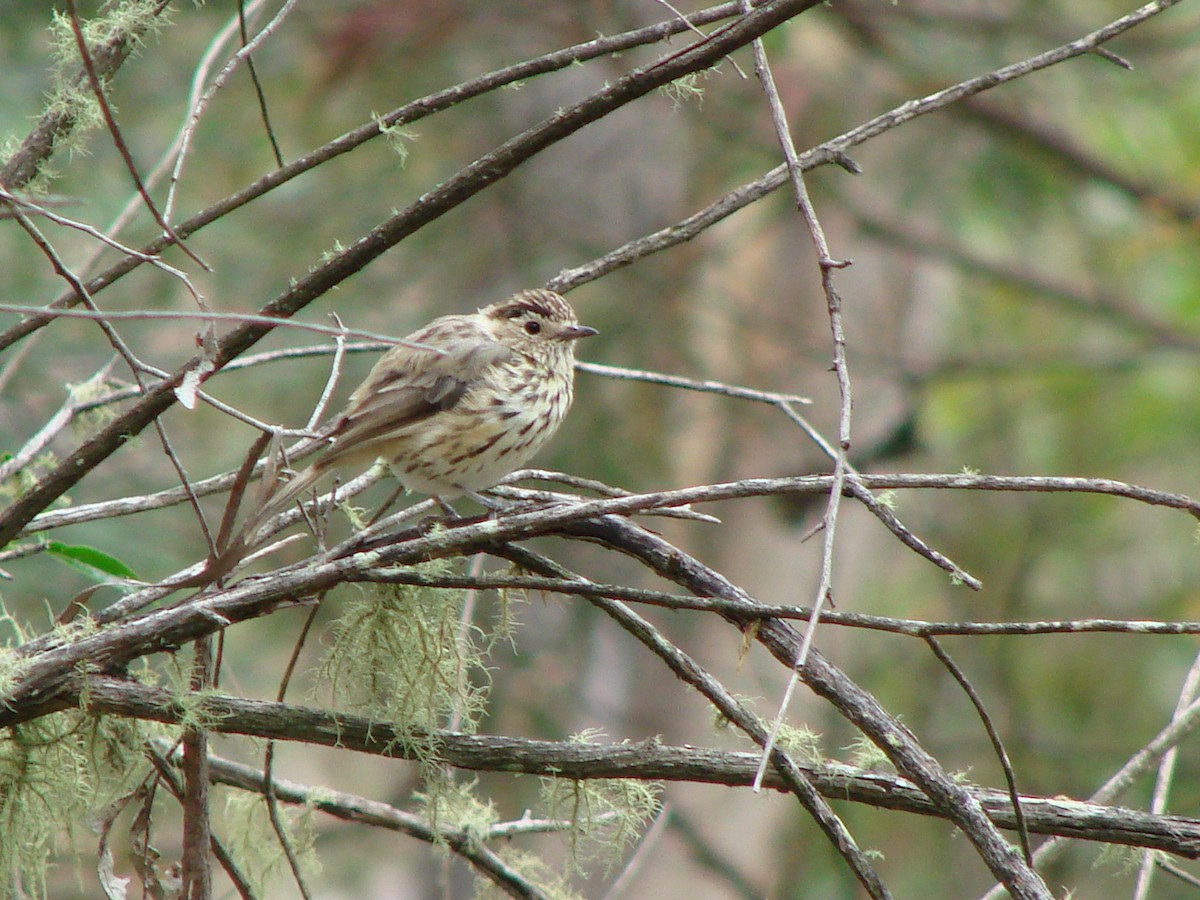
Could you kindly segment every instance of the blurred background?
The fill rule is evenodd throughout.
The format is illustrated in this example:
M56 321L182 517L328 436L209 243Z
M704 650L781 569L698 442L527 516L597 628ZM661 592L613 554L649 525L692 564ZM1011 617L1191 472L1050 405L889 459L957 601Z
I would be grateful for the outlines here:
M852 461L863 471L1098 476L1200 495L1200 53L1200 14L1185 3L1110 44L1134 69L1094 56L1073 60L908 123L850 151L862 175L827 166L807 178L833 254L854 262L839 274L854 398ZM779 164L780 151L746 53L697 79L696 92L654 93L560 143L388 253L303 312L303 319L401 335L438 314L469 311L679 220ZM842 504L833 595L839 610L935 620L1114 618L1200 620L1195 522L1180 512L1097 496L948 492L900 493L896 512L911 529L984 582L975 594L905 548L861 507ZM571 292L581 320L602 332L580 348L586 360L809 395L809 419L833 441L839 415L829 325L812 245L786 187L690 241ZM300 6L254 57L284 159L292 159L405 102L504 65L669 16L655 2L310 2ZM465 103L406 128L403 159L383 140L374 140L222 219L187 242L214 268L206 274L173 252L216 311L252 312L314 265L497 144L664 51L660 45L565 69ZM821 143L905 102L1076 38L1129 11L1129 4L838 0L771 33L765 42L800 150ZM1197 648L1194 636L1077 635L946 639L945 645L984 697L1027 793L1086 797L1166 723ZM743 738L715 727L711 709L608 620L579 600L536 596L517 608L518 630L489 659L493 684L483 731L553 740L596 728L609 737L749 749ZM772 407L580 374L575 411L539 464L636 490L831 470L829 460ZM856 898L854 880L792 798L673 783L663 793L672 815L626 896ZM965 696L920 641L823 626L816 645L913 729L945 766L984 786L1003 784L986 736ZM811 604L819 577L820 539L802 541L822 516L823 498L714 503L723 524L656 523L666 536L768 603ZM183 4L117 76L112 100L141 169L151 169L181 126L195 64L236 7ZM944 822L843 804L836 807L898 897L975 897L992 883L975 854ZM1 355L0 452L18 448L112 352L93 324L64 320ZM470 896L470 876L455 869L446 888L442 857L417 842L348 825L321 826L319 897ZM249 79L241 70L204 115L178 188L179 220L275 168ZM39 4L0 3L0 130L20 140L40 113L51 76L47 10ZM117 555L145 579L160 579L204 555L191 513L179 508L66 529L52 537ZM647 615L764 716L773 715L787 674L758 647L742 659L739 634L711 616L648 610ZM46 184L65 214L105 228L131 196L130 180L103 130L53 161L59 177ZM300 427L320 394L329 360L317 358L220 375L205 386L218 397L266 420ZM408 805L417 783L415 766L302 747L282 747L278 774ZM301 610L236 628L227 636L225 689L271 697L301 619ZM255 433L204 405L164 418L193 478L236 467ZM69 495L78 504L170 487L177 481L148 430ZM0 584L8 613L37 627L87 580L43 555L5 565L14 580ZM13 223L0 222L0 294L6 303L44 304L63 287ZM1133 882L1128 868L1079 843L1044 875L1082 897L1121 896ZM97 297L104 309L192 309L179 282L144 266ZM119 330L150 361L171 371L195 352L195 323L123 322ZM851 762L854 731L821 701L800 691L790 718L819 732L828 757ZM637 567L601 552L545 541L538 546L598 581L654 585ZM509 819L536 803L536 779L482 775L481 788ZM1196 740L1185 741L1170 811L1200 816ZM45 225L64 258L77 264L93 250L90 238ZM336 403L342 402L374 358L351 358ZM312 343L311 336L280 329L258 349ZM600 870L574 883L583 896L602 896L607 880ZM566 855L561 837L528 841L550 861ZM136 246L156 233L144 215L121 238ZM255 760L253 748L218 738L216 751ZM476 623L491 628L499 604L484 597ZM68 862L56 896L81 890ZM1159 880L1155 897L1196 894ZM1150 780L1121 802L1144 807Z

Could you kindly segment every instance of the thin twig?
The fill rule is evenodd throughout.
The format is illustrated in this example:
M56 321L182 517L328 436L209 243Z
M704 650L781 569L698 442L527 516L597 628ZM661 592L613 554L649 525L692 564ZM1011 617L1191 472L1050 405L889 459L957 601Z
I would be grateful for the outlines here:
M14 206L13 210L15 219L47 258L54 269L75 291L95 320L98 326L118 355L124 360L140 389L144 392L146 387L142 376L145 366L98 308L80 277L66 265L53 246L28 217L22 208ZM203 511L191 487L191 481L180 458L173 447L161 418L156 418L152 423L165 456L175 470L211 552L215 552L215 544ZM73 19L73 26L78 30L78 22Z
M223 49L238 30L239 15L235 13L213 37L198 61L192 75L185 109L190 110L194 108L204 90L204 84ZM180 150L189 120L185 119L169 146L163 152L144 180L148 188L155 188L164 176L168 175ZM135 193L113 219L108 231L112 234L118 233L126 227L140 207L140 197ZM171 221L173 214L173 198L169 195L164 205L164 217ZM252 0L247 8L247 14L253 14L265 4L266 0ZM186 222L175 229L180 233L186 229ZM166 239L160 239L161 249L167 246ZM94 257L88 259L89 266L94 261Z
M464 654L458 654L455 673L454 702L447 723L448 730L460 731L464 718L464 707L463 698L468 696L470 672ZM460 647L469 645L471 632L474 627L474 618L479 592L473 587L466 587L463 592L459 618L458 630L455 640ZM485 557L481 554L471 558L467 574L468 578L477 578L482 574Z
M730 397L772 404L791 403L809 404L813 401L806 397L790 394L757 390L717 381L695 379L652 371L577 361L574 368L578 371L620 380L632 380L702 392L714 393Z
M270 121L270 117L264 89L259 78L253 58L247 53L245 60L257 100L264 129L270 144L277 167L282 167L284 163L275 133ZM238 0L237 14L242 47L246 48L250 43L248 33L245 0Z
M295 782L276 779L272 790L279 801L315 808L340 820L392 830L431 844L447 847L512 896L537 900L551 900L540 889L486 846L487 842L507 840L520 835L552 833L570 830L573 826L570 822L542 819L522 819L470 830L452 828L443 824L435 828L428 820L379 801L324 787L312 788ZM213 755L211 759L210 776L214 782L249 791L264 793L266 788L264 773L251 767ZM596 817L601 822L610 817L607 813Z
M264 763L262 775L263 793L271 823L277 839L284 852L294 881L304 900L309 900L312 896L294 849L278 806L274 776L276 741L267 741L264 753ZM276 701L282 704L300 655L320 607L319 600L312 604L294 644L277 691Z
M521 469L511 473L489 491L500 496L511 496L515 498L540 502L576 502L578 495L554 491L535 490L512 486L523 480L535 480L564 485L577 490L591 491L605 497L623 497L632 496L634 492L612 486L598 480L542 469ZM691 520L713 524L720 524L720 518L694 510L689 505L639 511L643 515L654 515Z
M761 900L768 892L754 886L749 877L740 870L738 866L721 851L713 839L707 836L708 827L702 831L685 811L676 808L669 822L669 826L674 835L681 839L695 861L709 873L721 881L741 900ZM700 821L707 825L708 816L702 814Z
M708 37L696 25L688 21L684 14L680 11L667 0L655 0L670 11L671 13L684 23L687 29L704 39ZM747 77L745 73L733 58L727 55L725 58L731 65L740 77L744 79Z
M1178 758L1179 748L1177 744L1170 747L1162 756L1159 762L1151 805L1151 812L1163 814L1167 810L1170 790ZM1185 678L1172 716L1173 720L1183 715L1189 707L1195 702L1200 691L1200 656L1196 656ZM1154 854L1143 853L1132 900L1147 900L1150 896L1151 885L1156 862Z
M324 418L341 375L346 351L345 333L335 336L335 343L334 356L324 388L305 426L305 430L313 431ZM335 327L344 330L343 322L335 312L332 316Z
M211 267L192 251L173 230L156 206L140 176L135 162L121 132L107 98L106 90L94 63L81 26L74 0L66 0L71 28L90 86L108 130L131 178L147 210L170 241L180 247L181 251L206 271L212 271Z
M173 208L174 198L191 142L192 137L201 117L215 96L242 61L249 59L251 53L279 28L283 21L296 5L299 0L287 0L270 20L250 41L244 43L215 77L209 87L192 105L187 124L182 131L168 190L167 210ZM244 23L239 5L239 25ZM278 157L278 147L274 149ZM279 164L282 168L282 159Z
M1158 759L1200 726L1200 700L1195 700L1185 709L1173 716L1168 724L1153 738L1128 759L1124 765L1086 800L1090 803L1107 803L1119 796L1155 764ZM1034 854L1035 863L1043 868L1062 854L1068 848L1061 837L1054 837L1041 844ZM996 885L983 896L982 900L1000 900L1008 895L1003 885Z
M0 198L12 204L20 206L29 212L64 227L79 231L93 238L98 242L127 255L147 263L179 280L193 297L200 297L199 293L187 274L181 270L168 264L158 256L148 255L121 243L109 235L86 223L57 214L43 205L15 195L0 186Z
M848 265L848 261L835 261L830 254L826 237L808 193L799 156L794 145L784 108L761 39L756 39L752 44L756 72L765 94L778 141L784 156L796 203L814 243L831 326L833 353L833 367L839 390L839 437L834 461L833 480L823 521L823 543L819 581L810 619L763 752L759 780L764 773L792 696L808 657L824 605L832 602L832 582L835 539L839 510L849 463L852 396L840 299L833 283L833 272ZM749 11L749 0L743 0L743 9Z
M846 489L854 498L858 500L905 545L950 574L956 582L960 582L976 591L982 590L983 584L979 579L964 569L944 554L929 545L904 525L890 508L862 486L859 475L853 468L848 466Z
M55 309L0 303L0 312L14 313L30 316L48 315L52 318L72 318L91 319L103 322L127 320L139 321L162 320L201 320L211 322L228 322L241 325L268 325L334 336L364 338L391 346L402 346L442 355L446 352L438 348L374 332L330 326L252 313L227 313L207 311L161 310L133 310L127 311L88 309Z
M980 696L966 675L935 637L927 635L924 640L941 664L947 669L966 694L976 711L984 727L1004 773L1006 783L1013 806L1018 837L1027 864L1032 867L1034 863L1028 836L1028 832L1012 765L1002 740Z
M652 823L642 836L636 848L603 896L603 900L617 900L626 895L648 857L658 846L666 831L666 827L673 809L665 803Z
M1172 861L1162 858L1161 855L1154 855L1154 864L1160 868L1165 872L1195 890L1200 888L1200 878L1187 872Z
M812 616L809 607L726 600L718 597L700 597L626 586L530 576L503 575L492 573L475 577L464 575L434 575L418 568L402 567L381 567L356 576L355 580L451 588L512 589L554 592L571 595L600 596L670 609L709 612L746 620L777 618L806 621ZM829 610L823 620L832 625L860 628L919 638L930 636L1015 636L1113 633L1172 636L1200 633L1200 621L1166 621L1091 619L1038 621L966 622L959 621L937 622Z

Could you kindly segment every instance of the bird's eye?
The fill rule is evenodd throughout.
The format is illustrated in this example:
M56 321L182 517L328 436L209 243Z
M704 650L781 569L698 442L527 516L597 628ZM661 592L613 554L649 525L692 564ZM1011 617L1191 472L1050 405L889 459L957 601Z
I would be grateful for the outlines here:
M525 332L530 335L537 335L541 330L541 323L535 320L530 320L524 323L524 328Z

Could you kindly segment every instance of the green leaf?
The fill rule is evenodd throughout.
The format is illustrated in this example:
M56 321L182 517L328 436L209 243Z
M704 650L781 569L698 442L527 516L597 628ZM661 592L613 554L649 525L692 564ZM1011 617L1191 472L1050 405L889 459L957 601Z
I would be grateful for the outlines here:
M120 560L95 548L84 545L69 545L54 541L47 543L47 550L70 567L91 578L104 582L108 582L114 579L136 579L136 574Z

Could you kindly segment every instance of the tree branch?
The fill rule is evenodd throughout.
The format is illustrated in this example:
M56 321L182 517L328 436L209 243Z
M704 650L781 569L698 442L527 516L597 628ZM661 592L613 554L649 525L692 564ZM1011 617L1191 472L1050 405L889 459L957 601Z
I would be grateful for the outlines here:
M962 829L992 873L1015 897L1045 898L1050 896L1040 877L998 832L976 799L943 770L938 761L921 747L914 734L814 648L800 674L803 681L871 739L904 775L914 781L952 822ZM581 538L600 542L635 557L657 573L701 595L746 600L746 593L722 576L664 540L614 515L570 525L569 530ZM778 661L790 668L798 655L802 639L790 625L779 620L767 620L754 629L753 638L764 645Z
M543 741L512 737L440 732L426 736L444 763L465 770L555 776L574 779L632 778L643 780L676 781L742 787L751 785L760 754L664 744L657 739L609 744ZM81 705L90 712L181 724L186 714L201 716L214 732L334 747L399 759L410 759L412 735L398 733L392 726L362 717L287 704L217 695L179 697L163 690L112 677L91 676L79 691L63 698L63 706ZM1066 799L1021 796L1027 822L1031 832L1157 849L1188 858L1200 858L1200 819L1157 814ZM829 762L800 765L808 779L830 800L849 800L883 808L944 818L946 814L908 779ZM1016 827L1012 806L1005 791L967 786L967 790L1001 828ZM248 769L236 779L249 789L261 790L261 773L251 775ZM772 771L763 783L772 790L785 791L784 779ZM279 798L295 803L287 782L277 782ZM213 759L213 780L231 781L218 773L226 766Z

